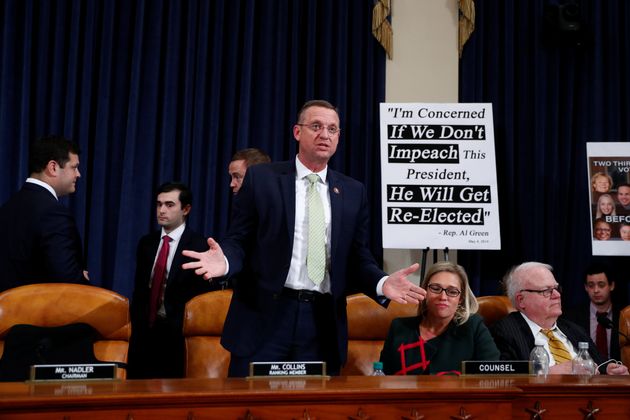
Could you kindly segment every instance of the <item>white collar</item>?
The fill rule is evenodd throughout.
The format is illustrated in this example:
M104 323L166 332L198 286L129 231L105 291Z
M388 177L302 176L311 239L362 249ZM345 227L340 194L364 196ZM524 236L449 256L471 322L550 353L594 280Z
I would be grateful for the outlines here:
M317 172L313 172L304 165L299 159L296 154L295 163L296 161L296 171L297 179L302 179L312 173L316 173L324 184L327 180L327 170L328 168L326 164L325 168L321 171Z
M54 189L47 183L38 179L29 177L26 180L27 183L30 183L38 185L48 190L58 201L58 197Z
M168 235L171 239L171 241L179 241L185 229L186 224L184 222L174 230L167 234L164 229L163 227L161 230L161 234L160 238L162 239L165 235Z

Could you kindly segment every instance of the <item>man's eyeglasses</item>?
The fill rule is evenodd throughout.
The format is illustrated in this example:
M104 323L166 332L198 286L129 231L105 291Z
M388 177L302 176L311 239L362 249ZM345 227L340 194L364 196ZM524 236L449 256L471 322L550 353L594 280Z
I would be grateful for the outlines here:
M335 126L325 126L321 124L317 123L307 124L301 124L299 123L295 125L301 126L305 126L312 130L313 132L317 133L321 132L325 127L330 135L335 135L339 133L341 129Z
M561 285L556 285L558 286L551 287L544 289L540 290L526 289L521 289L520 292L525 292L536 293L540 294L546 298L549 298L552 294L554 290L558 292L560 294L562 293L562 289Z
M457 297L461 294L460 290L457 289L453 287L445 288L443 288L437 284L431 284L427 286L427 289L431 292L435 294L441 294L443 290L444 291L448 297Z

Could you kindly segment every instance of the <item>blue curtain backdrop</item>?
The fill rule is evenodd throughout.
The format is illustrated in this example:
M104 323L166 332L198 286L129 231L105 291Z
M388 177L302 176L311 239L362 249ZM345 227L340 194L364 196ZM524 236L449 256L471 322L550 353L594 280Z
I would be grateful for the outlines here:
M557 280L565 287L564 299L570 303L588 298L582 286L583 271L591 259L591 249L586 142L628 141L630 137L630 30L630 3L622 0L608 1L587 0L577 1L558 1L476 0L476 29L465 47L460 64L460 102L488 102L493 103L502 242L502 251L460 252L460 262L467 267L477 290L484 294L497 293L500 279L511 265L530 260L542 261L554 265ZM629 257L604 257L616 273L619 297L627 304L626 284L629 278ZM561 19L554 19L554 13L559 11ZM576 31L572 23L578 23L580 30Z
M258 147L268 152L274 160L293 159L297 149L290 130L303 101L315 98L327 99L340 108L342 127L340 146L330 166L363 181L369 190L373 221L380 220L380 186L378 106L384 100L385 54L371 35L372 0L203 0L100 0L4 0L0 1L0 167L0 202L5 201L20 188L27 175L28 142L44 134L60 133L78 142L82 149L80 170L83 174L76 193L64 200L75 214L87 252L87 264L93 283L130 296L133 281L136 243L140 237L155 228L153 189L166 180L181 180L191 186L195 198L189 222L195 230L220 238L225 233L231 197L227 168L232 153L244 147ZM381 243L379 222L374 223L372 246L378 253Z

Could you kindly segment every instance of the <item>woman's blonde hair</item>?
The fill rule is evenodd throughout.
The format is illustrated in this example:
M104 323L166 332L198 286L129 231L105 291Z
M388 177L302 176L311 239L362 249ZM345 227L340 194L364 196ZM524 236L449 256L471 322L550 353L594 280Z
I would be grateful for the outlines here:
M606 193L602 193L604 194L601 194L597 202L596 216L594 217L599 218L605 216L601 210L600 206L603 200L609 200L612 204L612 210L610 214L607 215L616 215L616 209L615 202L613 198L610 194Z
M443 261L434 264L430 267L419 286L426 290L430 280L435 274L442 272L449 272L458 276L460 280L461 289L460 300L454 316L454 321L456 325L462 325L467 321L472 313L476 313L479 306L475 297L469 285L468 277L463 267L449 261ZM419 304L419 315L424 316L427 310L426 299ZM428 291L427 293L432 293Z

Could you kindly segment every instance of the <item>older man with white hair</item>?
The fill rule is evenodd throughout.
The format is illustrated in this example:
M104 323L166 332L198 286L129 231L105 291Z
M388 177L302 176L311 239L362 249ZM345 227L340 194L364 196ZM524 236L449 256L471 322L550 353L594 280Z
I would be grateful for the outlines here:
M590 355L599 367L599 372L612 375L628 375L627 366L603 359L586 331L576 324L559 317L562 313L561 300L561 287L553 276L551 265L535 262L526 262L512 269L504 280L508 295L517 311L512 313L496 324L491 332L500 351L502 360L526 360L536 341L542 341L550 359L549 374L571 374L571 359L576 355L579 342L588 342Z

